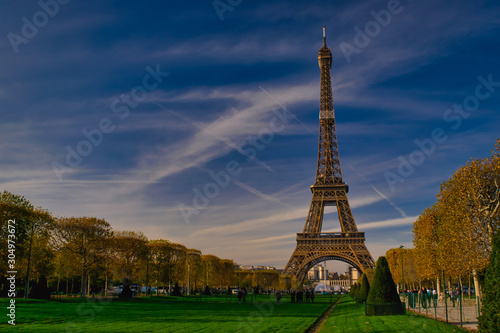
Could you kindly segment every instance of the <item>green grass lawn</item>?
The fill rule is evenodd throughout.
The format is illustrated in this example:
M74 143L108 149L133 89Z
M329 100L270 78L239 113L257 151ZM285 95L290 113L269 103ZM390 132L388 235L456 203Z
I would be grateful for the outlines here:
M0 331L19 332L303 332L312 325L315 321L339 296L317 296L314 303L291 304L287 298L282 299L282 303L277 304L274 297L259 295L254 303L250 295L246 303L239 304L234 296L230 300L223 296L214 297L194 296L181 298L167 297L137 298L130 300L113 300L66 298L48 301L16 299L16 326L7 325L6 311L2 314L4 318L0 324ZM322 327L321 333L336 332L468 332L457 327L416 315L369 317L364 316L362 304L356 304L347 294L341 300ZM8 299L0 299L0 306L3 310L7 305Z
M410 333L417 332L469 332L455 326L424 317L409 313L406 315L368 317L364 315L363 304L356 304L352 298L348 296L344 296L340 301L332 312L320 331L321 333L336 332L396 332L401 333L406 332Z
M6 324L8 317L2 314L3 319L0 325L0 331L19 332L236 332L301 332L308 328L330 305L330 296L317 296L314 303L291 304L286 298L278 305L275 299L261 294L254 303L249 296L247 302L239 304L234 296L230 301L223 296L202 298L196 296L180 298L167 297L137 298L130 300L119 300L103 301L99 299L60 299L48 301L16 299L16 327ZM1 299L0 306L3 310L7 305L8 299Z

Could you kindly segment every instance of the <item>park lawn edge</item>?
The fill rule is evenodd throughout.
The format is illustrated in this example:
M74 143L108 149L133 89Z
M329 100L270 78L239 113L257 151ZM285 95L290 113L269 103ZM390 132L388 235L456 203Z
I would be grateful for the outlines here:
M437 326L439 332L450 332L465 333L470 331L452 324L441 321L411 312L404 315L374 316L364 316L363 304L355 303L353 298L343 297L339 302L321 328L319 333L340 332L351 332L376 331L381 332L385 330L393 332L411 332L413 331L434 333Z

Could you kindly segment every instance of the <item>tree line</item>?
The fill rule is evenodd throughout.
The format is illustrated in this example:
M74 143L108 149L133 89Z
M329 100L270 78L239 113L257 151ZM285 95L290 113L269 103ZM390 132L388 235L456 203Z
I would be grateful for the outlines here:
M446 181L442 183L435 203L424 210L413 224L413 248L409 249L398 248L389 250L386 254L395 282L401 284L404 276L404 281L407 286L433 286L439 290L444 278L448 284L454 283L461 284L470 280L474 280L476 295L480 295L480 283L485 270L490 262L494 238L498 231L500 219L500 139L498 139L491 156L483 159L472 159L459 169Z
M150 240L142 232L114 230L106 220L93 217L56 217L42 208L33 206L25 197L5 191L0 194L0 257L6 260L0 260L1 294L7 294L7 271L11 270L8 266L8 220L15 220L15 268L17 272L16 281L18 296L26 295L26 290L31 290L34 297L37 292L47 293L49 289L54 293L80 294L85 297L91 292L108 293L108 288L116 284L137 284L156 287L171 290L174 284L184 287L187 293L204 290L208 287L221 289L235 284L237 264L231 259L224 259L163 239Z

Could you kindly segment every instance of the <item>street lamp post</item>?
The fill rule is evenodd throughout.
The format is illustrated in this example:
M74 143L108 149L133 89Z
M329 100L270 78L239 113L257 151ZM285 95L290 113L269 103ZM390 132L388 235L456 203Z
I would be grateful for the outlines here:
M33 221L32 220L31 231L29 246L28 259L27 268L26 285L24 298L29 300L30 290L30 270L31 258L32 246L34 230L35 222Z
M324 270L323 274L324 282L325 291L329 291L327 289L327 279L326 274L327 270L326 261L325 259L324 266Z
M146 256L146 296L151 296L151 294L149 286L149 253L147 253Z
M404 267L403 254L403 250L404 246L402 245L400 246L401 252L401 260L402 278L402 288L404 303L406 302L406 297L404 281Z
M400 246L401 252L401 259L402 275L402 290L406 289L405 288L404 281L404 268L403 264L404 266L403 255L403 250L404 246L402 245Z
M190 264L188 259L187 261L187 278L188 276L187 281L187 295L190 295Z

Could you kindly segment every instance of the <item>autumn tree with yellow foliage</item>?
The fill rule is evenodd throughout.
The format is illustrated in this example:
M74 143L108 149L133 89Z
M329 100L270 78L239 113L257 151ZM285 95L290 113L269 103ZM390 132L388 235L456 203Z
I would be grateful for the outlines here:
M391 273L394 281L398 286L400 291L403 287L403 278L404 280L404 289L408 289L409 286L414 287L420 284L422 277L418 274L417 269L415 262L415 249L398 248L394 248L387 251L385 256L388 262Z
M8 221L15 220L16 232L16 254L15 267L19 273L20 283L20 297L25 290L36 291L38 285L48 286L51 292L73 294L79 293L83 297L89 295L89 290L100 291L107 297L108 283L131 284L142 284L148 286L164 287L175 283L187 287L188 293L193 289L200 288L204 285L211 287L234 286L236 282L235 275L236 265L233 260L219 258L213 255L203 256L201 251L196 249L187 249L185 245L173 243L164 239L148 240L146 236L140 232L128 231L115 231L107 221L94 217L54 217L42 208L36 208L25 197L4 191L0 193L0 250L0 254L7 258L7 244L9 232ZM8 262L4 261L0 263L0 294L5 291Z
M500 217L500 138L496 144L491 157L480 159L472 159L454 173L450 179L442 183L437 198L437 202L421 214L413 226L413 241L416 253L415 257L418 273L423 278L439 278L439 273L443 271L448 277L458 277L472 273L475 279L476 290L479 290L477 272L484 270L488 264L488 259L491 252L493 236L498 232Z

